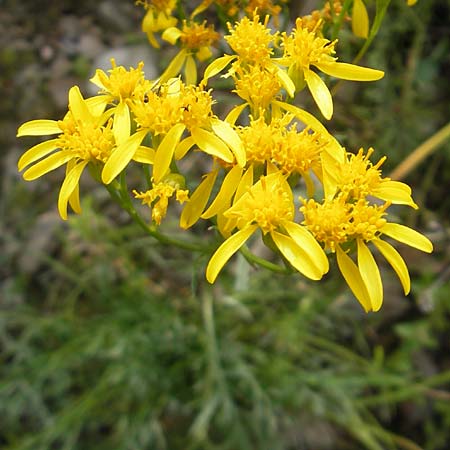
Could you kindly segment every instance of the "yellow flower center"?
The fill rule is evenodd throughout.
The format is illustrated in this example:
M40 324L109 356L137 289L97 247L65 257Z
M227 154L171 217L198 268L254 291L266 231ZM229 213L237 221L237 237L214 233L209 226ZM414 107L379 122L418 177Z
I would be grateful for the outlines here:
M331 56L335 54L334 48L337 40L332 42L327 39L317 36L315 31L311 31L307 28L302 28L302 20L297 19L296 27L288 37L284 32L283 36L284 58L289 60L291 64L296 64L299 68L308 69L310 65L314 65L323 62L328 62L336 60Z
M219 34L215 32L212 25L207 26L206 21L201 24L193 22L189 24L185 21L183 23L182 33L180 37L181 42L183 47L194 50L198 50L203 47L208 47L216 43L219 39Z
M293 117L290 113L278 118L272 119L271 123L267 125L262 115L256 120L251 119L250 126L240 128L240 134L249 162L262 163L271 161L285 174L299 173L303 175L310 170L320 173L321 165L321 151L329 143L329 139L317 132L313 132L309 129L298 132L295 125L287 128Z
M303 200L303 205L300 209L304 217L303 223L312 232L316 239L324 245L325 249L329 249L334 252L337 245L360 238L366 241L370 241L378 235L381 228L385 225L386 221L383 217L389 204L388 202L381 206L375 205L370 205L364 200L360 200L354 204L347 203L341 195L332 200L326 200L322 203L317 203L314 199Z
M247 155L247 162L263 163L271 160L272 155L272 151L277 141L281 136L281 130L279 126L279 121L273 120L271 124L266 124L264 118L262 116L256 120L251 119L250 126L241 128L240 131L241 139Z
M292 221L294 216L294 207L292 199L292 194L287 183L279 173L263 177L228 210L224 214L225 217L236 220L236 226L241 229L252 224L257 224L264 234L275 230L280 227L284 221Z
M276 164L282 172L287 174L296 173L305 174L311 169L318 173L321 167L321 160L320 156L323 149L329 141L319 133L306 129L298 132L294 126L285 132L283 137L272 150L272 162Z
M127 70L122 66L117 66L113 58L111 61L113 68L108 71L110 75L108 76L102 71L98 71L99 78L105 88L106 92L110 94L114 97L120 100L131 98L138 86L145 84L144 72L142 70L144 63L140 62L137 68L131 68Z
M64 119L58 122L59 127L63 130L63 134L59 135L58 140L58 146L64 151L69 151L73 153L75 158L79 158L83 160L96 160L105 163L115 145L114 136L112 130L112 121L110 120L106 126L99 126L92 122L87 122L81 121L75 122L71 113L68 113Z
M177 79L173 79L162 85L158 88L148 91L142 96L136 99L130 106L134 114L136 122L140 128L148 129L152 133L156 135L166 133L176 124L182 122L185 102L181 92L182 87L181 82Z
M361 148L356 155L348 153L348 159L337 167L337 175L336 177L339 181L337 187L347 199L357 199L364 198L371 194L382 183L381 172L379 168L385 161L386 157L381 158L375 166L368 160L374 150L370 148L365 156Z
M233 65L232 74L235 80L236 92L239 96L250 104L253 110L266 109L279 92L281 85L274 71L259 65L250 66L246 69L242 69L239 61Z
M242 18L240 22L237 22L234 28L228 23L230 34L225 38L232 49L244 62L257 63L263 64L269 60L272 53L272 45L277 34L272 35L271 30L267 28L269 16L266 16L264 23L259 23L259 16L255 14L252 21L246 17Z
M182 112L182 120L188 129L199 127L203 127L208 128L210 119L213 115L212 110L213 99L211 96L210 91L204 91L201 87L189 85L184 88L181 95L183 101Z
M385 211L390 204L389 201L383 205L369 205L367 201L360 199L351 207L351 222L348 228L348 234L361 238L367 241L374 239L382 227L386 224L386 219L382 216L386 215Z

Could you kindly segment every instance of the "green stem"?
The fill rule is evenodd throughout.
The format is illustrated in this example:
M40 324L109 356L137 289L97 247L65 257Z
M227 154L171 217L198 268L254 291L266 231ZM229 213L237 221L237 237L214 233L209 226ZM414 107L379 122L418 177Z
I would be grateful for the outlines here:
M241 253L250 264L255 264L265 268L274 272L288 274L292 273L286 267L282 267L278 265L266 260L251 253L247 246L243 245L240 249Z
M343 21L351 4L354 0L346 0L338 17L337 16L337 20L334 25L332 34L331 41L334 41L337 37L342 26ZM332 4L333 0L330 0L330 5Z
M390 2L390 0L377 0L376 15L368 37L364 44L353 61L353 64L355 64L364 56L378 32L386 12Z

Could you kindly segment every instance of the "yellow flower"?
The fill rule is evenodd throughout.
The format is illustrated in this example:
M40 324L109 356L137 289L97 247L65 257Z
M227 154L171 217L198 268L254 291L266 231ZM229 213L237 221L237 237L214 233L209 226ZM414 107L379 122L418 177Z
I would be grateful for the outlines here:
M152 220L159 226L162 220L166 216L169 200L175 193L176 200L181 204L188 200L188 190L183 189L185 184L184 177L176 174L168 174L161 182L154 184L151 189L144 192L133 191L135 198L141 199L143 204L148 205L152 210Z
M236 23L234 27L228 24L229 34L224 37L232 49L238 56L243 63L256 64L264 65L270 62L270 59L273 54L273 48L279 32L272 34L270 29L267 26L269 19L269 15L265 16L264 22L260 24L259 15L255 13L252 21L247 17L243 17L240 21Z
M99 105L95 98L91 101L83 99L78 86L73 86L69 92L69 111L61 121L47 120L35 120L25 123L19 127L17 136L34 136L58 134L57 138L37 144L28 150L20 159L18 163L19 172L28 166L32 166L23 173L24 180L33 180L67 163L65 178L60 190L58 202L58 209L61 217L65 220L67 219L67 205L69 204L76 213L81 213L79 198L79 179L85 167L90 163L97 164L101 166L107 161L116 145L112 128L112 120L108 120L109 113L102 114L104 105Z
M323 251L311 234L303 227L294 222L294 204L291 190L283 175L278 171L263 177L246 192L238 198L230 208L222 214L231 224L231 229L237 227L238 231L226 239L211 257L206 270L206 277L209 282L213 283L220 271L233 254L259 229L265 235L269 235L277 248L293 267L311 279L318 280L328 271L328 261Z
M238 61L233 64L230 73L234 80L236 89L233 91L248 104L253 115L257 115L261 111L266 110L279 93L282 86L280 81L278 69L274 66L264 67L260 65L252 65L244 69Z
M110 104L114 105L110 113L114 115L114 123L113 130L117 144L119 144L125 141L130 135L130 112L127 104L127 100L141 95L150 88L150 82L145 79L143 69L144 63L140 62L136 68L131 67L128 71L122 66L117 66L114 57L111 60L112 70L110 68L108 76L102 69L97 69L95 74L90 81L94 84L101 88L100 94L96 99L99 103Z
M180 96L178 80L159 86L158 91L150 90L140 97L136 97L128 103L138 126L137 131L120 144L108 160L102 172L102 180L105 184L109 184L129 163L134 157L142 142L149 132L156 136L162 136L153 158L153 164L157 159L158 147L163 146L170 153L170 161L175 147L178 143L185 129L182 123L182 112L183 102ZM163 173L158 174L158 178L154 175L158 183L168 170L166 166Z
M338 78L356 81L372 81L380 79L385 75L382 71L350 64L337 62L334 56L335 52L334 48L337 41L332 42L302 27L302 20L297 20L296 27L290 35L283 33L283 40L284 54L280 61L284 65L288 66L288 74L295 83L298 90L302 89L305 82L324 117L330 119L333 113L333 106L331 94L324 81L310 68L313 66L328 75Z
M298 174L302 176L308 188L308 194L312 195L314 190L310 172L311 171L320 179L322 179L322 172L321 153L327 149L331 142L331 136L327 133L313 131L307 127L299 133L296 128L296 123L291 124L294 118L293 114L285 114L278 118L274 118L268 125L262 116L257 119L250 118L250 126L240 127L240 134L246 153L248 162L259 165L269 162L275 165L284 175Z
M412 6L416 4L418 0L407 0L407 4L408 6Z
M160 85L155 89L150 90L141 98L137 98L130 102L130 107L138 126L136 132L125 141L121 143L106 163L102 173L102 179L105 184L110 183L126 166L135 156L137 150L148 133L152 133L155 149L153 161L153 177L157 183L167 174L173 158L180 159L196 144L201 151L229 163L237 162L242 168L245 164L245 153L238 135L231 125L214 117L211 108L213 101L210 93L197 86L186 86L178 77ZM182 140L185 130L191 134Z
M236 55L225 55L215 60L206 68L202 82L206 83L208 79L223 71L230 63L235 62L224 77L234 76L238 94L247 101L255 109L251 112L255 115L258 110L274 97L282 86L290 97L294 95L295 87L285 70L281 69L271 58L273 54L273 48L278 38L278 33L271 34L271 29L267 27L269 16L266 16L262 24L259 17L255 12L252 20L244 16L234 27L228 24L230 34L224 37ZM258 96L262 97L259 101Z
M164 82L178 75L184 66L185 79L187 84L196 84L197 80L197 69L194 56L200 61L204 61L212 56L211 47L219 40L219 34L215 32L212 25L207 26L206 21L201 24L193 22L187 23L185 19L181 30L175 27L166 28L161 38L175 45L178 40L181 44L182 49L173 59L161 76L159 81Z
M347 199L351 200L364 199L370 196L378 198L396 204L401 204L408 205L416 209L418 208L411 196L411 189L407 184L387 178L382 178L380 167L386 159L386 157L381 158L374 166L369 159L374 151L371 147L365 155L362 147L357 154L347 152L344 160L338 163L325 155L322 158L325 172L324 176L325 180L325 193L327 198L332 198L337 193Z
M156 39L154 33L160 32L176 25L177 20L172 14L176 6L177 0L153 0L149 1L145 0L144 1L136 2L142 4L147 11L142 23L142 29L146 34L151 45L155 48L160 48L160 45Z
M386 210L391 203L387 202L383 206L371 205L364 199L360 199L353 203L347 202L344 195L339 195L333 199L326 200L321 204L312 199L302 201L303 205L300 209L304 216L303 223L324 247L336 253L338 266L344 278L352 291L363 307L366 312L379 310L383 300L383 290L380 272L367 244L372 243L386 259L398 276L406 295L410 292L410 280L408 270L404 261L400 255L391 244L380 238L384 235L423 251L432 252L432 244L425 236L406 226L394 223L389 223L385 218ZM347 253L349 247L352 243L356 243L357 259L357 265Z

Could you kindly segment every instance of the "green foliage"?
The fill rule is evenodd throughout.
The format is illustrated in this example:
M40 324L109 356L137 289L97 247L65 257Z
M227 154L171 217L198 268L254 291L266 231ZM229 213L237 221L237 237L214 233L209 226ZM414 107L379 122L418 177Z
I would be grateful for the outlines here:
M379 318L363 315L352 299L335 293L343 291L333 273L320 289L290 276L274 276L260 270L255 272L243 261L236 261L238 277L225 279L226 291L214 289L198 278L195 291L190 290L191 277L197 278L196 268L191 274L189 255L170 251L148 238L135 238L142 234L135 225L112 226L105 217L97 216L86 202L81 216L74 217L61 235L61 250L57 257L44 256L41 276L23 282L21 286L26 303L3 309L0 316L1 341L0 434L5 449L186 449L275 450L301 448L398 448L399 438L382 427L383 418L395 413L395 404L409 399L424 403L429 388L450 381L450 372L428 378L414 363L414 354L430 349L436 350L439 333L448 332L448 324L441 318L450 311L448 290L436 299L436 309L426 318L403 323L393 330L399 342L395 351L378 347L371 351L370 336L381 333ZM448 405L441 401L435 416L427 421L426 435L436 450L446 431L435 432L439 422L448 420Z

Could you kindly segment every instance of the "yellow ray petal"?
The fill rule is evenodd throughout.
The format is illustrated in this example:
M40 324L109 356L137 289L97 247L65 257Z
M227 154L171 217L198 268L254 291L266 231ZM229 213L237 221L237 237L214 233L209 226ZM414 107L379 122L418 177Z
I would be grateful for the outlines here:
M237 187L242 174L243 169L238 166L234 166L227 174L224 179L221 186L219 192L209 207L201 216L201 218L208 219L214 216L223 211L229 207L231 203L231 199Z
M178 28L174 27L170 27L165 30L161 36L161 38L168 42L172 45L175 45L177 40L179 39L182 33Z
M93 117L82 95L78 86L73 86L69 91L69 109L72 113L75 120L92 121Z
M371 309L374 311L378 311L382 305L383 297L383 290L381 278L378 266L377 265L372 254L362 239L357 239L357 243L358 265L360 273L369 294L371 305Z
M201 4L197 6L191 14L191 19L208 8L213 2L213 0L203 0Z
M197 60L202 62L212 57L212 52L208 46L202 46L197 50L196 55L195 54Z
M310 232L305 229L305 227L293 222L286 221L283 226L296 243L308 253L320 271L324 274L329 271L329 264L328 259L322 248Z
M210 64L208 66L205 70L202 82L206 84L207 80L221 72L230 62L238 57L235 55L225 55L216 59Z
M257 227L257 225L249 225L231 236L223 242L213 255L208 263L206 271L206 277L209 283L213 283L221 270L234 253L236 253L239 249L249 238L253 234Z
M250 189L253 184L253 165L249 165L251 166L249 167L241 178L238 187L237 187L234 199L235 202Z
M331 136L323 124L315 117L311 114L304 110L294 105L283 102L277 101L272 101L273 105L279 107L283 110L290 112L297 118L307 125L313 130L317 132L325 134L325 136Z
M103 90L107 90L106 86L103 84L102 79L107 79L108 77L104 71L100 69L97 69L94 76L88 81L90 81L98 87L102 89Z
M62 131L58 124L58 122L54 120L48 120L41 119L29 121L21 125L18 129L17 133L17 137L26 136L38 136L45 135L58 134L62 133Z
M109 102L112 100L112 97L108 95L99 95L97 96L91 97L86 99L85 101L92 115L97 117L101 116Z
M333 104L331 94L328 88L322 79L314 72L310 70L304 70L305 80L312 95L316 103L324 117L328 120L330 120L332 116L333 112Z
M404 290L405 295L409 294L410 288L410 279L408 270L406 264L401 256L393 246L386 242L380 239L371 240L373 243L386 259L392 267L398 276L400 280Z
M154 162L155 154L155 150L152 148L145 146L140 145L142 146L139 146L134 155L132 159L137 162L145 164L150 164L151 166Z
M188 85L195 85L197 82L197 67L194 59L191 55L187 55L184 70L185 78L187 86Z
M276 74L279 81L286 91L287 93L290 97L294 97L296 88L294 83L287 73L286 71L279 67L278 66Z
M40 161L28 169L24 172L23 177L25 180L30 181L35 179L61 166L73 158L73 154L71 152L63 151L59 151L55 153Z
M180 142L178 144L174 152L174 156L176 160L179 160L183 158L191 148L195 145L195 140L191 137L193 136L188 136Z
M18 162L18 170L21 171L28 165L38 160L57 149L59 141L57 139L53 139L38 144L32 147L24 153L21 157Z
M194 128L191 130L191 134L197 146L204 152L217 157L229 163L233 162L234 158L232 153L224 142L214 134L206 130L199 128Z
M105 184L109 184L128 164L132 159L136 151L147 133L147 130L140 130L128 138L128 139L115 149L105 164L102 171L102 182Z
M243 103L243 104L233 107L224 120L231 125L235 124L240 115L247 106L249 106L248 103Z
M165 83L170 79L176 77L181 71L181 69L185 62L187 54L187 51L183 48L172 60L163 73L160 78L160 83Z
M323 62L316 65L321 71L331 76L342 79L356 81L375 81L380 79L384 76L384 72L379 70L351 64L347 63L333 62Z
M354 35L361 38L367 39L369 30L369 19L368 15L367 10L362 0L354 0L353 6L352 17L352 30Z
M418 209L418 207L413 200L411 196L411 188L406 184L398 181L388 180L384 180L377 188L373 190L372 195L379 198L383 200L390 201L395 204L403 204L408 205L414 208L414 209Z
M180 123L174 125L164 137L156 150L153 171L153 175L155 182L159 182L169 169L175 149L178 144L185 129L185 125Z
M219 170L215 169L204 177L202 181L190 197L183 210L180 219L180 228L186 229L192 226L200 217L207 203Z
M70 197L77 186L82 172L89 161L85 160L78 164L77 164L67 173L59 193L58 204L58 210L62 219L67 221L67 205Z
M80 214L81 212L81 207L79 195L79 183L78 183L72 193L69 197L69 204L75 213ZM67 163L66 168L66 176L72 169L76 164L75 160L71 160Z
M406 226L400 224L392 223L387 223L381 228L382 233L398 241L425 252L431 253L433 249L433 245L429 239L420 233Z
M228 144L228 145L234 154L237 162L239 166L244 167L246 163L246 153L241 140L239 136L230 124L224 121L218 120L220 119L216 119L211 121L211 126L215 134L223 141Z
M349 256L338 245L336 248L337 263L342 275L355 296L358 300L366 312L372 311L372 307L369 294L357 266Z
M131 122L130 117L130 113L128 105L124 102L120 102L115 109L114 115L113 130L115 141L118 146L127 140L130 136Z
M289 236L280 233L273 230L270 234L275 244L282 254L289 262L293 267L307 277L313 280L318 280L322 278L323 272L317 266L310 255Z

